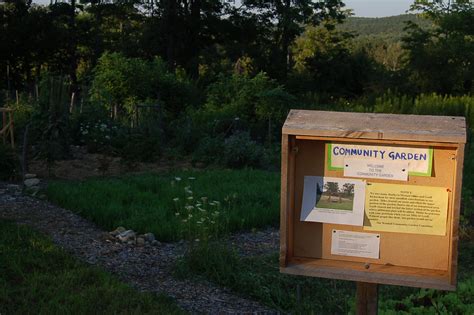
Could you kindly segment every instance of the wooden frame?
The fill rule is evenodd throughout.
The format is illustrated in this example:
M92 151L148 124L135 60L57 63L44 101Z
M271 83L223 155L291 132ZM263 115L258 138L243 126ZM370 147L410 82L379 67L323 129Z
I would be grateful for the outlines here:
M0 136L2 137L3 143L4 144L6 144L8 139L9 140L12 147L14 147L14 126L13 113L13 109L5 108L0 108L0 113L2 113L2 123L0 131Z
M364 282L450 290L456 290L458 233L464 151L466 139L466 125L464 117L429 116L353 113L297 110L291 110L282 130L281 195L280 247L280 271L284 273ZM411 176L406 185L442 186L447 188L449 192L447 231L445 236L425 235L388 232L381 232L380 259L334 256L329 253L330 229L337 228L353 231L362 231L362 227L309 222L300 222L299 217L301 205L303 176L307 175L343 177L343 171L329 170L326 164L326 145L332 142L358 144L370 144L411 147L433 148L433 174L426 177ZM368 182L388 182L380 179L367 179Z

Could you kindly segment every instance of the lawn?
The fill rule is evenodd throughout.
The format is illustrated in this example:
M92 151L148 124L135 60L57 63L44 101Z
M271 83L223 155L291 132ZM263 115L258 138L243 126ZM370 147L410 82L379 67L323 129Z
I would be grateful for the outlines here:
M183 313L172 300L163 296L158 297L147 293L140 293L119 281L109 274L96 267L89 266L76 260L62 250L58 248L46 237L25 226L21 226L5 221L0 221L0 314L123 314L140 314L144 313L163 314L176 314Z
M342 198L336 197L333 196L331 201L329 200L329 196L325 195L322 195L320 199L317 201L315 206L318 208L339 210L352 211L353 209L353 199Z
M164 241L179 240L183 235L182 217L177 215L190 197L199 200L204 196L210 204L218 200L220 212L226 213L220 216L226 219L220 224L225 226L224 232L264 227L270 225L277 226L279 221L279 198L280 188L279 173L256 170L208 170L204 171L179 171L160 174L151 174L137 175L113 178L89 179L81 182L61 181L49 182L47 194L51 201L65 208L75 211L107 230L111 230L121 226L141 232L153 232L157 238Z

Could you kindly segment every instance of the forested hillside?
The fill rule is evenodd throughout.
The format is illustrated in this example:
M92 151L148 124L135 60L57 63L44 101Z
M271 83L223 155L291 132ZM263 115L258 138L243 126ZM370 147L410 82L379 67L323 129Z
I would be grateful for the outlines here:
M338 28L344 31L354 32L361 37L368 36L378 36L395 40L400 40L405 33L405 29L407 25L407 22L413 22L425 28L431 27L431 22L414 14L404 14L402 15L377 18L355 17L348 17Z

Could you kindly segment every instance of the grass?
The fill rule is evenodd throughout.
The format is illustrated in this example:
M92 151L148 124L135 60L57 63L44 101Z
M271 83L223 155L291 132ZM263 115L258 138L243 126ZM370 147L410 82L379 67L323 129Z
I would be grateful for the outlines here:
M348 199L344 198L339 201L339 197L333 196L330 202L329 200L329 196L323 194L319 200L318 199L315 206L318 208L330 209L341 210L352 211L353 209L353 199Z
M176 267L176 274L180 277L188 277L205 278L230 289L237 293L257 300L280 311L297 314L345 314L355 312L355 286L354 282L295 276L279 274L278 254L261 257L241 257L233 251L219 244L210 244L210 246L196 247L184 257ZM472 271L474 267L474 243L463 243L460 252L460 264L458 288L457 292L448 292L396 286L380 285L379 294L379 314L474 314L474 277Z
M300 314L347 314L349 307L347 300L353 299L355 287L353 283L334 280L285 275L279 273L278 254L265 256L241 258L235 251L215 243L194 248L176 267L176 275L183 278L192 277L205 278L232 290L238 294L252 298L270 307L285 312Z
M208 170L204 171L179 171L160 174L151 174L128 176L119 178L91 179L81 182L70 182L62 181L50 182L47 193L49 200L65 208L75 211L99 225L104 229L111 230L120 225L140 232L153 232L157 238L164 241L177 240L183 235L181 218L175 215L176 211L176 203L172 200L177 197L183 202L187 197L184 188L190 185L194 198L207 197L210 201L215 200L220 201L226 210L225 219L226 232L263 227L270 225L278 226L279 218L279 173L256 170Z
M47 314L67 313L84 314L140 314L144 313L163 314L178 314L183 313L172 300L163 296L156 296L146 293L139 293L100 269L79 262L57 247L46 237L25 226L21 226L5 221L0 221L0 314L28 314L32 313Z

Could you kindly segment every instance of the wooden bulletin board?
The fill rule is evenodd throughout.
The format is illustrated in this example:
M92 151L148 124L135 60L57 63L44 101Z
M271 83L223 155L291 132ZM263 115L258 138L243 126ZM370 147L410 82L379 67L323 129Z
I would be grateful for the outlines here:
M284 273L374 283L452 290L456 288L458 231L462 174L462 167L466 137L466 127L464 118L459 117L400 115L291 110L282 131L281 227L280 270ZM448 192L446 231L445 235L432 235L378 231L366 231L362 226L300 221L305 176L317 176L337 178L344 178L344 172L340 170L331 170L328 164L328 146L333 143L339 143L412 148L432 148L431 176L409 176L407 181L403 182L372 178L363 179L368 183L382 183L442 187ZM331 232L338 230L380 234L380 255L378 259L336 255L331 254Z

